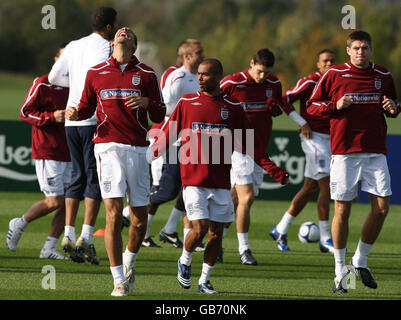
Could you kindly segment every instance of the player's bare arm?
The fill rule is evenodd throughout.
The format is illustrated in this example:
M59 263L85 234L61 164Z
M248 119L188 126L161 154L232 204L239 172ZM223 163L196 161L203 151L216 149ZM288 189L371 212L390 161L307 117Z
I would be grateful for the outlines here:
M312 138L312 130L308 123L305 124L300 128L301 132L305 137L305 138L310 139Z
M343 96L340 100L337 101L336 106L337 110L340 110L348 108L352 103L352 98L347 96Z
M77 107L67 107L66 111L65 112L65 118L71 121L76 121L78 118L78 112L79 108Z
M126 98L125 105L127 108L131 108L131 110L134 110L138 108L147 108L149 104L149 100L147 97L137 96L131 96Z
M383 109L391 114L395 114L397 111L397 105L394 100L391 99L386 96L383 96L383 102L382 100Z

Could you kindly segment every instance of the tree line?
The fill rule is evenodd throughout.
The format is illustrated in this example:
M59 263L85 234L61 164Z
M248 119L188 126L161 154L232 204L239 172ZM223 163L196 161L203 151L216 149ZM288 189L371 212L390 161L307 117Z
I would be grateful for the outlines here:
M131 26L138 36L139 41L154 43L157 47L157 58L164 68L174 63L176 47L185 38L195 38L200 40L204 47L206 56L218 58L223 63L225 74L241 71L247 67L252 56L259 48L268 47L275 53L276 59L274 70L281 80L285 89L294 84L299 77L307 75L315 70L317 52L326 47L336 51L338 64L348 61L345 49L345 39L352 30L343 29L342 22L344 15L341 11L345 5L352 5L355 9L356 28L368 31L373 39L373 62L386 66L392 72L398 91L401 92L401 2L394 0L355 0L351 1L305 0L129 0L2 0L0 4L0 50L2 54L0 61L0 70L29 73L34 75L47 73L53 63L52 59L59 44L77 39L90 33L89 14L100 5L112 5L118 12L118 24ZM47 4L53 5L56 11L56 30L43 30L41 23L44 16L40 9Z

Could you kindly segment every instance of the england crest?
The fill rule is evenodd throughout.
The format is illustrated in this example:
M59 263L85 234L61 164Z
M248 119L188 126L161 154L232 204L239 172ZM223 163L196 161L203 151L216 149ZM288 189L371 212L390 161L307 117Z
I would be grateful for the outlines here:
M105 193L106 193L110 192L111 188L111 181L104 181L103 184L103 189Z
M272 88L266 88L266 96L267 98L271 98L272 96Z
M377 90L381 89L382 84L382 80L379 78L375 78L374 81L374 85Z
M228 118L229 113L228 109L224 108L222 108L221 111L221 117L223 120L227 120Z
M132 84L136 86L138 86L139 85L141 80L140 75L133 75L132 78Z

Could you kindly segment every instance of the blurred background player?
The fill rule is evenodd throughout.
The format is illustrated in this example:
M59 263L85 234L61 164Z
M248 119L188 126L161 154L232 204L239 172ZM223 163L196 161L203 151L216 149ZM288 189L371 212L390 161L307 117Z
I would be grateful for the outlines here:
M246 115L255 131L255 136L261 137L260 143L255 146L256 149L266 150L269 142L272 129L272 117L282 114L281 106L282 90L280 81L276 76L271 73L275 60L274 54L268 48L262 48L253 57L250 62L250 67L240 72L225 77L221 82L220 87L223 93L235 98L241 103ZM233 152L232 159L231 181L232 187L231 192L235 208L236 218L236 224L238 243L238 248L241 262L246 265L257 265L257 260L253 257L248 240L248 236L250 225L250 210L255 197L258 195L259 188L263 181L264 170L259 166L254 164L254 161L249 157L242 157L241 153ZM224 235L227 232L229 225L225 226ZM219 260L222 262L222 255Z
M62 242L63 250L68 253L74 262L83 262L85 258L93 264L99 264L99 259L96 254L92 239L94 228L101 201L101 196L96 169L96 162L93 151L94 147L92 140L96 126L96 114L88 119L80 121L67 120L65 124L67 141L71 153L72 167L72 181L66 192L66 217L64 235ZM68 101L68 106L75 106L79 104L85 81L86 74L89 68L109 59L112 53L112 47L109 41L113 39L115 33L117 12L111 7L100 7L92 13L91 18L93 34L71 42L66 47L63 56L54 65L49 75L49 81L53 84L69 86L70 90ZM75 223L80 203L84 198L85 202L84 220L80 237L76 242ZM64 80L67 73L68 81Z
M334 201L334 215L331 229L334 247L335 275L333 286L333 293L347 293L347 275L348 271L361 278L364 285L373 289L377 289L377 284L370 270L367 266L367 258L372 247L380 233L389 209L389 200L392 193L390 178L386 157L386 144L387 126L385 117L397 117L401 109L396 101L397 97L393 79L389 71L384 67L371 62L372 44L371 36L366 32L359 29L349 34L346 44L346 50L350 58L350 62L330 68L320 79L307 103L307 110L310 114L330 118L330 133L332 157L330 171L330 187L331 197ZM346 267L345 258L349 227L348 221L351 213L352 201L357 197L359 180L361 184L361 190L369 193L371 209L363 225L360 239L354 255Z
M69 151L66 140L64 124L65 109L68 97L68 88L52 85L48 81L48 73L35 79L27 94L20 112L20 119L32 125L32 157L35 161L36 173L41 190L45 195L45 199L34 203L28 211L20 218L15 218L10 221L7 236L7 245L10 250L15 251L19 240L28 224L54 211L54 216L51 223L51 229L47 239L40 253L40 258L69 260L57 250L56 245L64 227L65 219L65 200L64 196L65 190L71 179L71 172L72 168ZM62 53L66 44L62 44L59 48L54 60L58 59Z
M135 279L135 262L146 231L147 217L147 206L149 202L150 178L148 162L146 158L149 142L147 141L148 115L153 122L161 122L165 115L165 109L156 75L153 69L142 63L134 56L137 46L137 37L131 29L125 27L118 30L113 43L114 47L113 58L92 68L88 71L81 101L77 107L68 107L66 117L73 120L89 118L97 108L97 117L98 123L94 139L97 168L103 200L105 205L106 216L105 244L110 263L110 267L114 282L114 289L111 296L125 296L134 289ZM131 223L128 243L123 257L122 250L123 246L121 233L122 221L123 201L126 195L130 209Z
M177 155L178 154L179 142L165 154L165 163L163 163L158 185L156 180L151 190L150 201L148 213L148 231L143 243L145 247L155 247L157 246L150 237L150 226L158 206L171 200L177 198L175 206L170 214L169 218L165 225L159 233L159 237L160 241L167 242L178 248L182 248L182 243L178 236L176 229L179 221L184 215L184 240L186 233L193 227L187 219L185 215L185 209L182 197L182 191L180 171ZM204 60L204 53L202 45L198 40L192 39L187 39L181 45L181 49L183 60L183 65L179 68L170 73L166 80L165 85L162 91L164 101L167 110L165 124L174 110L182 95L196 92L200 89L197 79L197 71L199 64ZM174 161L169 162L170 153ZM159 125L152 128L158 130ZM152 173L156 172L153 167ZM196 250L202 250L201 247Z
M307 113L306 108L306 104L315 86L319 79L335 62L335 55L333 51L328 49L324 49L318 53L317 71L299 80L294 87L290 88L283 96L283 100L287 105L283 109L291 118L300 125L300 133L301 145L304 152L306 161L305 170L305 177L303 186L294 197L289 207L278 224L271 230L270 235L277 243L279 250L284 251L290 251L287 241L287 233L290 226L293 221L304 208L312 196L320 189L317 201L317 208L319 221L320 237L320 250L323 252L333 252L334 249L329 229L330 191L329 183L330 181L330 165L331 157L329 128L330 130L330 123L328 118L314 116ZM300 104L300 115L296 112L291 104L298 100Z
M174 141L175 137L184 132L190 135L182 139L182 146L180 150L180 158L189 160L180 162L184 201L188 218L192 221L193 227L186 236L182 254L178 261L178 271L177 278L180 285L185 289L189 289L192 281L191 274L192 253L202 241L205 235L209 234L208 242L205 249L201 275L198 282L198 292L208 294L217 294L209 279L221 248L224 223L233 221L234 217L232 198L230 192L230 156L234 149L242 154L248 151L245 144L238 146L238 142L233 139L235 129L241 129L242 141L246 142L246 132L252 127L239 103L235 98L229 97L221 92L219 85L223 75L223 69L221 63L215 59L206 59L198 67L198 80L201 91L196 93L183 95L163 130L163 139L157 139L152 148L156 155L162 154ZM285 184L288 180L288 173L275 165L268 157L265 150L255 149L255 161L280 183ZM223 131L231 131L227 142L213 143L214 139L210 140L211 135L224 140ZM211 160L219 153L219 161ZM226 163L226 155L229 150L228 159ZM191 161L195 157L196 162ZM204 145L203 141L209 142Z

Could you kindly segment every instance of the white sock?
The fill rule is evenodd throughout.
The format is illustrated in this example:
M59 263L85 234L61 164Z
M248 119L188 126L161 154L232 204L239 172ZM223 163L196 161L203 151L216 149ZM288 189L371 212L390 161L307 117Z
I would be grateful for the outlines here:
M183 233L184 235L183 242L185 245L185 241L187 234L193 229L189 228L184 228Z
M186 265L186 266L190 266L192 261L192 253L185 250L185 248L183 248L182 254L180 258L180 263Z
M202 266L202 272L198 283L200 284L208 282L210 277L211 273L215 266L210 266L206 263L203 263Z
M249 247L248 238L248 233L237 233L238 242L239 246L239 253L241 254L245 251L251 247Z
M367 267L367 259L372 245L370 244L365 243L360 240L359 240L357 248L352 259L352 264L356 267L368 268Z
M59 238L53 238L55 237L48 236L48 237L45 243L43 248L46 250L49 250L55 247L57 243L58 239Z
M319 220L320 237L320 241L323 243L332 237L331 236L329 229L330 224L329 221L325 221Z
M24 215L22 217L17 220L16 221L16 227L17 227L22 230L24 230L29 223L30 222L26 221Z
M89 244L92 244L92 237L94 229L95 228L91 226L86 224L83 224L81 233L81 237L85 239Z
M146 239L150 237L150 231L152 222L155 216L155 215L148 214L147 226L146 233L144 239Z
M123 265L112 267L111 265L110 268L113 278L114 282L114 285L116 285L121 282L126 280L126 279L124 275L123 269Z
M166 224L163 229L165 233L170 234L176 232L177 226L178 223L182 216L183 212L184 211L179 210L174 207L171 212L168 220Z
M71 241L75 243L76 241L75 227L73 226L71 226L65 225L64 230L64 236L69 238Z
M135 268L135 264L137 255L137 253L134 253L128 250L128 247L126 247L126 249L124 253L123 254L123 264L127 266L127 268Z
M335 267L335 273L336 277L342 277L347 274L347 269L345 263L346 248L342 248L344 249L334 249Z
M288 229L295 217L290 214L287 212L286 212L279 223L276 227L277 231L281 234L287 234Z
M130 219L130 215L129 206L128 206L124 207L124 208L122 213L125 218Z

